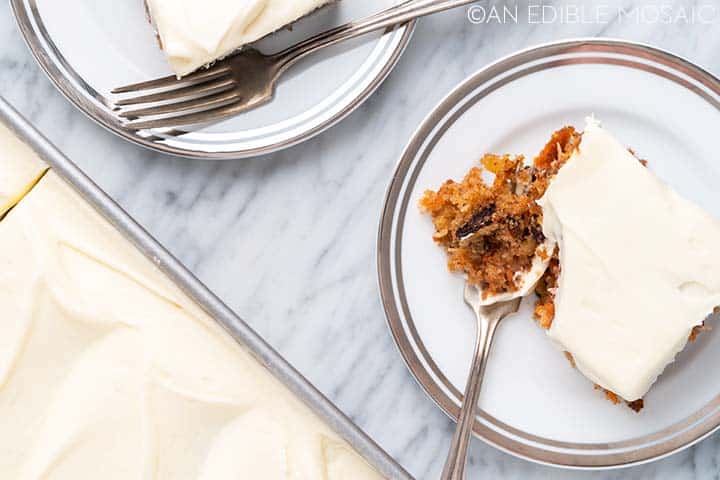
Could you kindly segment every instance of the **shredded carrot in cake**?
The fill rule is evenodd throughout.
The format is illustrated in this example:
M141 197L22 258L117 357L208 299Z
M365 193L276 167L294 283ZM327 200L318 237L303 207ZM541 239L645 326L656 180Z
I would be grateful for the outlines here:
M698 335L704 331L707 331L712 330L712 326L706 326L704 322L702 324L695 326L692 330L690 335L688 339L689 342L693 342L697 339Z
M481 160L482 166L496 176L491 186L485 183L481 167L473 167L460 183L449 180L436 191L426 191L420 202L420 208L431 215L435 228L433 239L447 251L449 270L464 272L470 282L480 286L485 294L496 294L518 290L517 274L530 269L535 252L544 239L541 229L541 210L532 197L518 192L531 181L530 168L522 165L523 157L512 157L508 155L485 155Z
M597 384L595 384L593 389L598 390L603 392L606 399L616 405L620 403L621 401L620 397L616 394L604 388ZM626 405L637 413L644 407L644 399L638 399L633 401L625 401Z
M447 251L449 270L465 273L469 281L481 287L485 295L513 292L519 288L518 279L531 268L534 255L551 255L539 248L545 240L542 230L542 212L536 200L542 196L550 179L567 160L579 142L580 136L572 127L566 127L554 133L541 153L534 160L532 166L524 164L524 156L485 154L480 161L481 166L473 167L459 183L449 179L437 191L427 190L420 201L420 209L431 215L436 230L432 238ZM495 176L492 183L486 183L483 177L484 170Z
M538 298L535 305L534 312L534 317L542 328L547 329L551 327L555 314L554 296L557 288L560 271L560 266L557 247L548 265L546 272L538 282L535 292Z

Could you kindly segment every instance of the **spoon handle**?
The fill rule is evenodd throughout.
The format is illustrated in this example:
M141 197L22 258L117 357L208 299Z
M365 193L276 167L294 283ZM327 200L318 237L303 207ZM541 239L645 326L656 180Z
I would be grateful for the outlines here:
M511 312L496 308L490 309L479 306L472 306L477 318L477 336L475 342L475 353L465 389L465 393L456 429L442 475L442 480L462 480L465 476L465 464L473 426L475 422L475 414L485 368L495 332L500 320Z

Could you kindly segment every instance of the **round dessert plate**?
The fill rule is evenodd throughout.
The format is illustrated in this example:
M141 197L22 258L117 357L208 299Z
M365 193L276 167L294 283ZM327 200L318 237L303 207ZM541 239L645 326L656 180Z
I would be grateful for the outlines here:
M371 35L328 48L305 59L290 69L280 81L274 100L257 109L212 125L192 130L144 130L136 132L125 127L113 108L114 98L109 92L116 87L169 75L171 71L159 47L154 31L147 18L142 0L121 1L73 0L10 0L23 36L38 62L62 93L91 118L122 137L155 150L188 157L221 159L246 157L269 153L301 142L323 131L344 118L372 94L394 67L410 38L414 24L399 27L390 32ZM393 4L392 0L368 0L360 2L340 2L330 5L259 42L257 46L262 52L273 52L338 25L379 11Z
M429 217L420 213L417 204L425 189L436 189L448 178L460 180L484 153L524 153L530 160L539 152L553 131L565 125L584 126L584 116L595 115L607 129L649 162L649 167L673 188L720 219L720 162L717 156L717 127L720 123L720 80L688 61L648 46L619 41L583 39L545 45L520 52L490 65L463 82L426 118L405 149L388 191L379 234L378 263L382 298L391 332L411 372L433 400L453 419L457 419L461 395L472 358L475 323L470 310L463 304L463 276L448 273L446 255L432 240L433 228ZM538 462L576 468L607 468L654 460L688 446L716 430L720 424L720 376L710 374L707 366L720 364L720 335L712 331L703 333L680 354L645 397L645 407L639 414L624 405L613 405L583 376L573 368L532 319L533 297L524 299L520 312L502 323L487 368L474 431L479 438L509 453Z

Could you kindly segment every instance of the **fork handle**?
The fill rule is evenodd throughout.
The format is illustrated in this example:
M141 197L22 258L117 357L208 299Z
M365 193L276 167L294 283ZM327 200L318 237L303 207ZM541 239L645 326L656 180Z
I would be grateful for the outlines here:
M472 430L476 417L477 404L481 389L485 368L496 329L502 318L506 314L500 314L490 317L483 313L483 307L474 308L478 323L476 342L473 360L467 381L460 414L450 450L442 473L441 480L463 480L468 448L470 444Z
M301 58L320 49L375 31L402 24L423 16L472 3L477 0L409 0L363 19L350 22L310 38L286 49L274 55L281 65L281 69L285 69Z

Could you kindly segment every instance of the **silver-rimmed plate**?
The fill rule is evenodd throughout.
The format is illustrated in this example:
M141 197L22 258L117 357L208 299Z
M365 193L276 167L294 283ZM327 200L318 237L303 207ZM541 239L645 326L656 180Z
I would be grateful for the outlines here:
M495 62L463 82L427 117L406 147L389 188L379 231L378 262L381 293L391 332L409 369L431 398L454 420L458 416L460 399L473 350L474 320L462 300L463 278L447 273L446 256L431 240L433 229L430 220L418 212L417 203L425 189L438 187L446 178L461 178L484 152L537 154L553 130L567 124L584 125L583 117L593 114L650 163L650 167L675 189L720 219L720 163L717 158L717 127L720 123L720 81L691 62L649 46L612 40L582 39L544 45L520 52ZM532 300L525 301L519 314L502 324L487 369L474 431L477 436L506 452L538 462L576 468L603 468L628 465L657 459L697 442L720 427L720 379L707 368L720 362L720 336L712 332L689 344L646 396L645 408L638 415L627 407L607 402L580 373L572 369L531 318Z
M281 80L275 99L262 107L211 126L191 131L177 130L170 133L150 130L136 132L125 127L122 120L114 113L111 90L118 86L168 75L170 70L158 47L141 0L119 2L108 0L10 0L21 31L34 56L58 89L82 111L109 130L133 142L158 151L188 157L223 159L248 157L273 152L307 140L343 119L373 93L394 67L410 38L414 24L399 27L392 31L331 47L299 63ZM391 0L370 0L362 2L337 2L294 24L292 30L278 32L258 44L262 50L273 51L350 20L374 13L391 5Z

